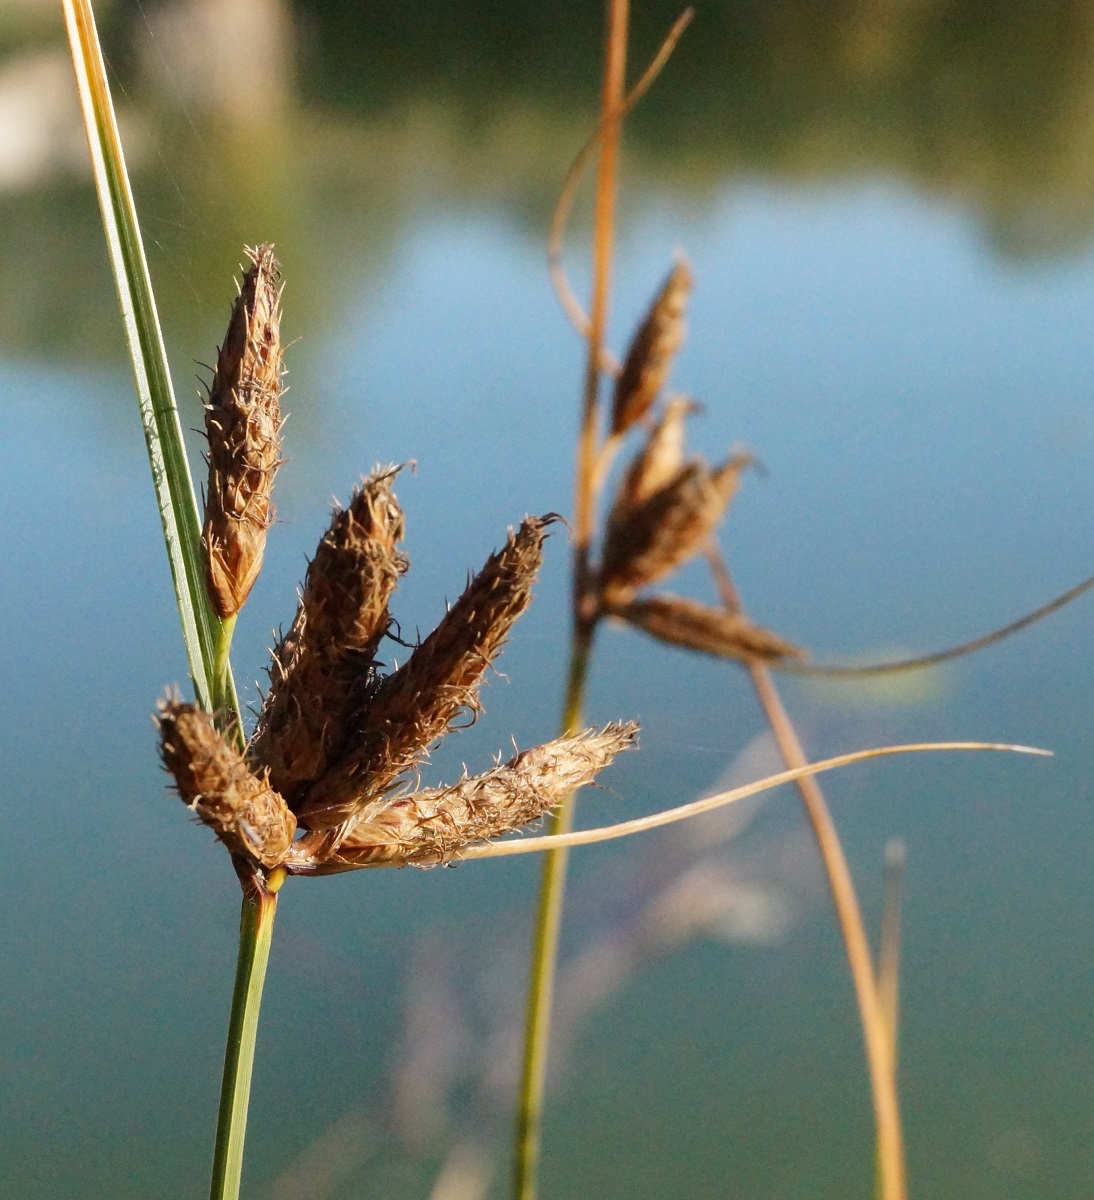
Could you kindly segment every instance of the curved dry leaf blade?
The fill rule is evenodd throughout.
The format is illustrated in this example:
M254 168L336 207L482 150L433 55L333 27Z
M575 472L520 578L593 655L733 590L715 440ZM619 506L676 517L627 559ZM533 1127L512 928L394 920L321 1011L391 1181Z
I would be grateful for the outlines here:
M799 779L867 760L901 754L940 751L999 751L1051 757L1051 751L1015 744L968 742L943 742L896 745L849 753L776 774L756 782L641 818L600 828L550 836L490 843L486 846L468 848L460 857L477 859L543 851L558 848L592 844L632 835L677 822Z

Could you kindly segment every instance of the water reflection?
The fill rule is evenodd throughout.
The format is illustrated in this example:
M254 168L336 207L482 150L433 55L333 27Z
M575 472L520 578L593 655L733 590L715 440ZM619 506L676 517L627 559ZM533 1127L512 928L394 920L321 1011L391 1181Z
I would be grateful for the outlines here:
M755 617L825 656L931 650L1000 623L1090 573L1094 270L1089 252L1027 261L1085 245L1090 226L1091 18L1084 4L744 3L707 7L632 125L615 328L636 317L682 241L699 278L679 382L710 406L695 434L711 459L743 439L770 468L741 489L726 539ZM283 622L329 503L378 459L419 459L403 490L415 562L399 612L407 630L434 626L438 602L525 511L567 510L579 348L547 293L542 230L564 165L592 122L600 15L596 4L276 4L261 49L231 25L249 5L116 3L103 11L161 304L192 426L194 359L212 355L242 242L274 238L285 262L292 414L267 567L236 635L240 681L259 679L271 628ZM236 895L216 851L163 793L148 716L159 689L185 672L101 239L52 1L0 9L1 339L5 367L0 651L7 814L21 833L0 877L3 1063L3 1175L13 1196L109 1198L202 1193L230 974ZM1083 1194L1090 1177L1090 854L1089 607L897 694L788 689L813 754L912 737L997 735L1056 747L1054 763L921 762L831 782L853 865L873 911L881 848L895 831L909 839L907 1015L902 1050L913 1176L923 1193L977 1198ZM650 859L576 858L572 948L629 968L636 929L662 941L601 1010L609 974L586 973L575 1054L547 1141L551 1196L867 1196L873 1151L853 1006L825 904L816 904L792 800L782 797L756 830L787 855L760 879L761 861L712 863L670 895ZM439 1142L483 1110L482 1057L446 1001L497 958L503 1009L517 991L506 965L533 904L534 864L334 880L285 895L260 1047L248 1187L292 1195L426 1195L429 1173L375 1149L375 1107L391 1131L390 1081L403 1067L407 1093L433 1082ZM611 820L707 789L761 724L736 674L607 629L590 707L597 718L641 715L644 747L587 809ZM565 546L555 540L539 593L485 698L487 717L435 764L437 778L554 732L565 642ZM650 53L675 10L639 5L634 60ZM482 1178L467 1145L448 1177Z
M599 24L597 6L366 4L272 0L174 0L145 4L122 0L103 9L104 32L116 74L141 207L169 327L179 345L189 346L219 319L224 266L244 240L276 239L320 324L338 311L351 275L381 269L391 247L425 204L503 204L538 235L565 162L591 121ZM866 176L886 176L969 208L1002 255L1054 254L1086 242L1094 219L1094 23L1088 3L1022 3L987 7L970 1L860 0L819 6L801 0L774 5L724 2L703 7L654 97L639 108L627 135L632 178L641 189L669 189L702 206L728 181L760 177L796 187ZM8 5L0 31L0 212L7 235L0 246L1 342L15 353L116 356L119 352L65 59L52 4L23 0ZM634 58L648 57L676 10L660 0L635 8Z

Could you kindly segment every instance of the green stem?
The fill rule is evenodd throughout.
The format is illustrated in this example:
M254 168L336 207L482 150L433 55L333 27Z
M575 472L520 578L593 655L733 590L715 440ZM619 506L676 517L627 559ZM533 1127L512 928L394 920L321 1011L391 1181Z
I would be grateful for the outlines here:
M281 878L264 885L260 878L245 879L240 923L239 950L226 1049L212 1173L211 1200L238 1200L253 1064L262 992L268 961L277 901L276 890Z
M540 1152L542 1117L560 932L569 854L568 847L545 852L533 943L526 1017L524 1054L517 1108L513 1200L534 1200ZM580 727L595 622L575 623L562 725L565 733L573 733ZM545 831L549 834L567 833L572 827L576 797L570 796L546 818Z
M212 710L219 718L225 729L231 731L241 753L246 747L246 739L243 731L240 708L230 661L230 651L238 613L222 619L216 632L212 678L211 682L212 696Z

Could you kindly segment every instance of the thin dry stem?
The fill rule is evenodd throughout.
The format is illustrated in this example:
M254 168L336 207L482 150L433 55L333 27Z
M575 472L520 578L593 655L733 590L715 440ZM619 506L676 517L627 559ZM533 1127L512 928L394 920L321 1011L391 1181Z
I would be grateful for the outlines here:
M841 932L860 1015L877 1129L879 1200L906 1200L906 1179L903 1140L892 1048L883 1012L866 931L852 877L834 823L818 782L805 774L796 781L820 853ZM800 770L809 763L766 665L755 659L747 664L755 690L787 767ZM728 613L739 614L743 611L738 594L721 553L711 544L707 556Z
M953 647L914 658L873 664L851 665L802 663L781 663L777 669L789 673L821 677L852 677L881 675L922 669L954 660L994 644L1034 624L1064 607L1094 586L1093 575L1044 605L989 633Z
M574 158L563 182L552 218L548 238L548 260L550 277L560 304L574 328L586 342L590 335L590 321L571 286L561 261L566 229L580 182L591 159L605 133L606 121L603 113L596 129ZM678 41L694 16L694 10L689 7L678 17L654 58L620 105L619 116L621 121L645 94L658 76L674 50ZM611 354L602 348L600 358L601 369L611 375L617 374L621 367Z
M222 618L230 618L241 609L261 569L267 530L275 518L271 495L274 475L280 463L281 419L279 401L281 387L280 302L279 267L271 245L246 250L253 264L245 275L218 358L206 406L205 421L209 447L209 471L203 536L208 587L213 606Z
M995 751L1051 757L1051 751L1017 744L974 742L940 742L900 744L854 752L812 762L801 768L781 772L754 783L722 792L677 807L613 825L561 834L492 842L484 846L469 847L460 858L477 859L543 852L610 841L659 828L685 820L800 779L873 759L903 754L932 752Z
M266 777L254 775L234 746L216 729L209 715L194 706L169 695L159 706L158 716L163 762L174 778L179 796L217 835L235 858L270 869L277 866L287 853L296 829L296 820L280 795L271 788Z
M355 490L347 508L336 510L308 568L297 613L290 630L272 654L271 684L249 751L250 762L269 770L271 783L296 810L307 788L324 775L341 750L348 723L359 730L372 686L377 649L390 624L389 600L408 563L397 547L404 534L403 515L391 486L397 469L378 470Z
M300 806L300 824L307 829L337 829L347 824L371 802L387 794L400 778L423 760L432 744L447 732L461 712L478 710L478 690L484 674L499 652L513 624L531 600L531 588L542 559L542 546L550 518L528 518L488 562L430 635L416 648L406 663L379 684L364 714L364 728L348 730L343 756L305 793Z
M291 854L285 865L292 873L326 874L373 866L430 865L449 861L468 844L490 840L539 819L559 802L588 783L622 751L635 745L636 723L614 724L557 740L520 753L482 775L466 777L454 785L421 791L374 804L362 811L351 832L327 858L315 863L302 854L298 863Z

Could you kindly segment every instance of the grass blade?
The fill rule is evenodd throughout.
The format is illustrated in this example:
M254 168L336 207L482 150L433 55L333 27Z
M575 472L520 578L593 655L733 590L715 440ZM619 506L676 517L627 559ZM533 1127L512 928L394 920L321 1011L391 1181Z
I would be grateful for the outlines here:
M201 545L201 526L152 288L90 0L63 0L63 7L109 255L119 297L127 345L133 369L141 417L191 674L198 704L212 712L227 707L239 711L230 669L218 680L215 666L221 623L207 599Z

